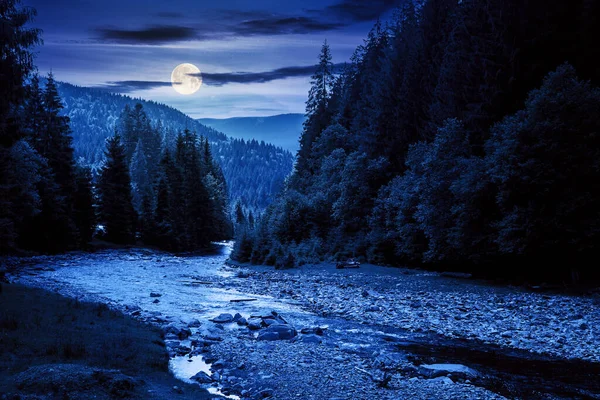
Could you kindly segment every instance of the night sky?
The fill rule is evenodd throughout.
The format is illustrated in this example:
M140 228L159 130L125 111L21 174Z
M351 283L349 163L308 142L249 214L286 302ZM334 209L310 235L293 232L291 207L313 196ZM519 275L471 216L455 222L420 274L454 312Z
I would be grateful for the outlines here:
M311 73L324 39L330 43L335 64L347 61L356 47L361 43L377 18L389 14L397 2L393 0L360 1L342 0L243 0L182 0L166 1L122 0L24 0L23 4L35 7L39 13L33 24L43 30L44 45L38 48L36 62L42 75L52 70L57 80L85 86L106 88L112 91L168 104L196 118L206 117L219 118L238 116L262 116L304 111ZM204 84L195 95L184 96L175 92L169 83L172 70L180 63L192 63L202 70Z

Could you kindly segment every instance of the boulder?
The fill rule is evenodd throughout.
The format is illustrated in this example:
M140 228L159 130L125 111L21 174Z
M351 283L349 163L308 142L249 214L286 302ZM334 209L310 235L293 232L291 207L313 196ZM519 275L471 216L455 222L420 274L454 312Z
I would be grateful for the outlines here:
M239 313L236 313L233 318L233 322L235 322L239 321L242 317L243 316Z
M262 328L262 320L258 319L250 318L252 319L248 320L248 328L251 330L258 330Z
M318 344L322 343L323 340L322 337L318 336L314 334L306 334L302 336L300 340L304 343L311 343Z
M231 314L227 313L223 313L216 317L211 320L212 322L217 323L228 323L233 322L234 317Z
M274 340L289 340L294 338L297 334L296 330L292 327L288 325L282 324L273 324L261 332L260 333L257 339L260 340L265 340L269 341Z
M271 341L280 340L279 334L276 332L272 332L264 331L260 333L259 334L257 339L260 340L267 341Z
M213 379L208 374L203 371L201 371L196 374L190 378L190 379L202 384L208 384L213 382Z
M200 321L196 319L192 319L192 320L188 322L188 327L191 328L197 328L201 326L201 325Z
M324 334L324 330L327 328L315 327L306 327L301 329L301 333L304 334L315 334L321 336Z
M438 382L441 384L452 384L454 383L453 380L447 377L443 376L431 379L432 382Z
M171 323L163 328L163 332L167 335L171 334L175 335L178 339L183 340L189 337L192 333L190 329L186 327L180 327L173 323Z
M240 318L237 322L238 325L243 326L248 325L248 320L247 322L246 318L242 317L243 318Z
M451 375L455 377L470 378L477 377L478 373L474 370L466 366L459 364L424 364L419 367L419 372L423 375L429 378L435 378L443 376Z
M281 321L279 321L273 318L266 318L268 319L263 319L263 323L267 326L270 326L276 324L281 324Z
M160 297L163 296L159 293L151 292L150 295L150 297L157 298L155 297Z

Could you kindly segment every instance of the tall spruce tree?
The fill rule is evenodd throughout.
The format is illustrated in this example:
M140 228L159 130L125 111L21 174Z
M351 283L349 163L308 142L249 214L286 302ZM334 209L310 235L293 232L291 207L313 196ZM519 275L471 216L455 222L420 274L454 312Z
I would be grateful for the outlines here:
M106 239L114 243L127 244L132 244L135 240L135 225L137 217L132 203L131 182L126 159L125 149L121 142L120 136L116 133L113 137L107 140L106 161L101 171L99 180L100 206L100 221L104 226L106 233Z
M34 77L28 88L28 98L23 110L24 121L23 127L27 134L27 138L37 151L46 161L47 165L38 186L41 198L42 208L40 214L28 220L20 241L21 246L31 249L50 252L58 252L77 247L80 242L78 228L75 219L76 211L74 201L76 188L72 141L68 117L61 116L62 105L53 76L49 74L45 90L41 90L38 79Z
M26 133L22 128L22 117L19 113L26 96L25 82L34 69L32 47L41 42L39 29L27 27L37 13L31 8L19 7L19 0L5 0L0 3L0 149L0 252L10 251L14 249L24 220L37 214L40 206L37 188L43 160L24 140Z
M311 79L311 86L306 104L306 118L302 135L300 139L300 148L298 152L296 164L296 171L301 174L307 173L310 174L314 171L311 160L311 149L313 143L330 121L331 116L328 111L327 105L334 83L334 75L331 51L326 40L322 46L316 70Z
M96 226L97 218L96 219L95 200L93 194L92 172L89 167L78 166L76 169L76 190L74 196L74 208L75 212L74 219L78 230L79 236L80 247L85 247L92 240Z

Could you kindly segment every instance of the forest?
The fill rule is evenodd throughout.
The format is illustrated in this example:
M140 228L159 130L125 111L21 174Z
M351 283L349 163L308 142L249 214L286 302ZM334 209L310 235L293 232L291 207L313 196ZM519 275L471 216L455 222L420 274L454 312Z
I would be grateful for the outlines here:
M126 107L133 109L139 102L150 122L158 131L162 145L174 149L178 133L188 129L209 140L214 161L220 166L226 179L231 203L241 201L246 209L260 212L270 204L282 187L284 180L292 172L294 158L290 152L263 141L253 140L234 139L202 124L176 109L157 102L111 93L106 88L96 87L82 87L63 82L56 82L64 107L60 114L70 118L75 158L77 162L91 167L94 172L99 170L105 157L105 140L114 134L114 128Z
M562 2L487 0L404 1L390 21L377 22L341 74L334 74L330 47L324 42L306 105L306 118L294 171L277 199L254 224L237 217L237 240L233 257L239 261L288 267L323 261L355 257L377 264L419 266L429 268L468 271L480 276L567 281L600 277L594 258L600 242L600 198L597 194L600 182L600 71L597 67L600 3L581 0Z
M178 134L172 146L162 140L160 126L150 121L141 104L124 108L114 127L114 135L106 141L105 159L96 175L88 166L76 163L69 117L62 114L63 105L54 76L49 74L41 86L30 49L41 42L41 31L26 26L36 13L32 8L17 8L15 1L2 2L2 23L12 29L2 29L0 74L2 78L0 109L0 253L12 253L26 251L57 253L75 249L88 249L93 236L118 244L145 244L173 251L195 250L207 246L212 241L231 238L232 230L229 214L229 196L224 175L219 165L214 161L209 140L186 129Z

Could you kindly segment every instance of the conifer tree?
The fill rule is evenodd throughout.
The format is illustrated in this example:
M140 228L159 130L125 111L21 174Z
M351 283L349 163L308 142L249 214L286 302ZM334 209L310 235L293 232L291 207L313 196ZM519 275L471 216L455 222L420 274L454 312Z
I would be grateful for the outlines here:
M105 227L106 235L106 239L114 243L129 244L134 242L135 238L135 222L137 217L132 204L131 186L131 182L126 160L125 150L119 135L115 134L116 135L107 141L106 162L101 171L99 183L100 201L100 221Z
M142 208L142 202L145 197L152 198L153 196L151 184L148 174L148 166L143 144L141 139L140 139L133 154L129 169L132 182L132 186L133 204L135 209L138 214L141 214Z
M0 252L12 251L15 247L24 220L38 214L40 205L37 187L40 177L42 158L23 140L27 134L22 127L22 116L18 113L23 104L26 94L25 82L34 68L31 48L40 42L40 30L27 27L35 15L35 9L20 7L18 0L4 0L0 5L0 159Z
M297 157L296 170L300 173L312 173L314 168L311 164L311 148L313 143L322 131L327 125L331 116L328 112L327 105L334 83L334 75L331 51L326 40L321 49L319 60L316 70L311 79L311 86L306 104L306 118L302 135L300 141L300 147Z
M92 240L95 229L96 223L95 200L93 196L92 185L92 177L91 168L79 166L76 169L76 189L74 197L75 222L79 235L80 247L84 247Z
M242 205L240 201L239 200L236 204L235 209L235 220L237 225L243 225L246 223L246 219L245 214L243 210Z

